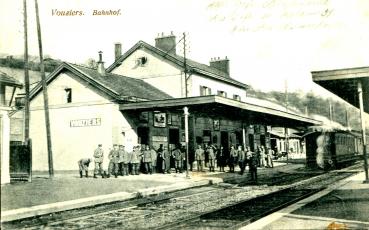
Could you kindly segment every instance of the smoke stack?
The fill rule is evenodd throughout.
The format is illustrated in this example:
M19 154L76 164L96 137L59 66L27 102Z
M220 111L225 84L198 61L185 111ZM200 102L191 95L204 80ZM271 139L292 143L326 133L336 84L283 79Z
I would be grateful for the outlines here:
M122 54L122 47L121 43L115 43L115 60L119 59Z
M210 62L210 66L223 72L227 74L225 75L229 76L230 71L229 68L229 60L226 55L226 57L224 59L220 59L220 57L216 58L211 58Z
M104 62L102 60L102 53L104 52L100 51L98 52L99 54L99 60L97 64L98 64L97 68L98 72L102 75L105 75L106 71L105 73Z
M172 31L171 34L167 36L164 36L164 33L161 33L161 37L157 37L155 40L155 47L160 49L164 51L165 52L169 52L167 53L176 55L176 38Z

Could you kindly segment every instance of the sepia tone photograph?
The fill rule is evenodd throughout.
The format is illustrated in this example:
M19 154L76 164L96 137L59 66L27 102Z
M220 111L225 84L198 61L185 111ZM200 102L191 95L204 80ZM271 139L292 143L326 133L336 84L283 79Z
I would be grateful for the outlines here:
M246 229L369 229L369 173L368 169L369 133L369 2L365 0L142 0L0 0L0 138L1 168L1 229Z

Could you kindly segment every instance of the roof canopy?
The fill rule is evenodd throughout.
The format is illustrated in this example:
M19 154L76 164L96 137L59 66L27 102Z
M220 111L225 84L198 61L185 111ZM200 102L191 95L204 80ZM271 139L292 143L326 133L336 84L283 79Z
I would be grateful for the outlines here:
M179 98L163 100L158 100L130 103L120 104L120 109L123 111L136 111L159 110L167 110L171 111L176 110L182 110L184 106L188 107L190 113L203 113L209 116L218 116L218 115L232 119L236 119L248 121L252 124L262 124L275 126L298 127L305 127L311 125L320 125L321 122L304 116L275 109L256 105L218 96L213 95L211 96L193 97L185 98Z
M14 87L22 88L23 85L18 81L12 77L11 77L5 73L0 71L0 82L2 85Z
M361 82L363 91L363 97L364 111L369 113L369 67L361 67L359 68L340 69L334 70L320 71L316 71L312 72L312 77L314 82L318 84L324 88L335 94L354 106L359 107L358 88L358 82Z

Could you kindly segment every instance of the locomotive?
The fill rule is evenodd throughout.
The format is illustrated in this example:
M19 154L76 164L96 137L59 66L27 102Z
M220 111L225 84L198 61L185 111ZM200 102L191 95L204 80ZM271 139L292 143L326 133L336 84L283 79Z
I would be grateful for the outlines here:
M342 130L323 129L325 127L320 127L319 129L315 129L309 132L304 135L305 139L306 147L306 162L308 167L313 168L318 168L326 170L336 169L353 164L356 161L362 158L363 154L362 143L361 144L362 138L358 133Z

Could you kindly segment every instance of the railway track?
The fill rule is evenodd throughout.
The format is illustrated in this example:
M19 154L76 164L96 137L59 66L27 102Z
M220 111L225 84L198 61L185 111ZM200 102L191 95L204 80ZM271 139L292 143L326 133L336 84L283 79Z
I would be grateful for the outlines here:
M20 228L27 229L105 229L109 228L114 229L171 229L180 227L186 229L193 229L195 225L205 228L230 228L247 224L267 214L314 193L337 181L354 174L355 170L331 172L298 182L292 185L272 186L268 185L240 187L235 185L221 186L216 185L189 189L156 196L109 204L76 210L72 210L39 217L26 219L2 224L2 229L16 229ZM288 184L297 179L295 175L287 176L283 180L279 177L280 184ZM236 219L226 218L226 213L251 213L243 218L235 214ZM219 227L215 225L218 220ZM263 205L257 205L263 201ZM272 203L267 202L272 199Z

